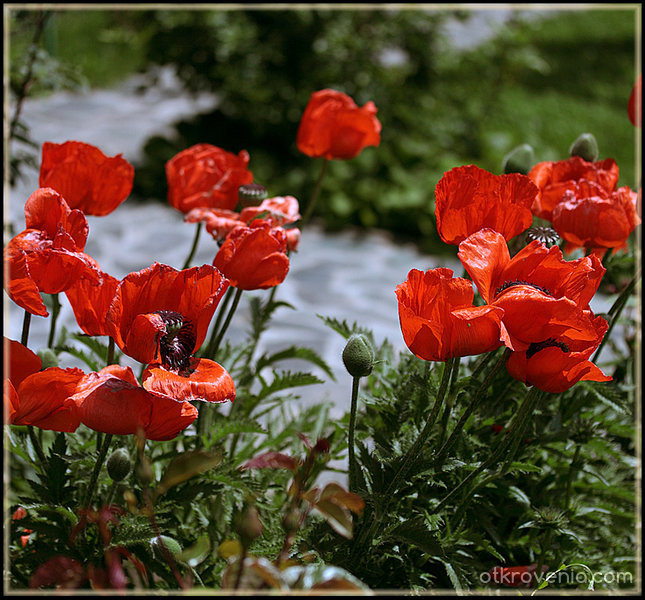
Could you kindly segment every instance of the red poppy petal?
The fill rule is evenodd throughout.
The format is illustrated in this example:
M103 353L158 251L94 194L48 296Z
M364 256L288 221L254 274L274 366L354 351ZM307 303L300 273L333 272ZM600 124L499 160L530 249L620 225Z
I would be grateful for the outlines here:
M190 362L190 373L187 377L166 369L160 365L148 365L142 376L143 386L148 390L164 394L178 400L191 401L196 400L217 403L235 400L235 385L230 375L223 367L211 360L192 358Z
M17 388L26 377L41 370L42 366L42 362L39 356L21 343L3 336L5 355L9 357L8 364L8 376L14 386Z
M49 316L46 306L42 300L38 286L32 277L27 254L20 246L18 240L15 238L10 240L4 249L3 256L7 273L5 280L5 288L10 299L19 306L28 312L40 316Z
M72 432L76 430L80 422L79 416L74 405L70 400L71 396L75 393L76 387L85 375L80 369L74 368L63 369L56 367L52 367L26 377L17 389L19 405L12 423L16 425L32 425L43 429Z

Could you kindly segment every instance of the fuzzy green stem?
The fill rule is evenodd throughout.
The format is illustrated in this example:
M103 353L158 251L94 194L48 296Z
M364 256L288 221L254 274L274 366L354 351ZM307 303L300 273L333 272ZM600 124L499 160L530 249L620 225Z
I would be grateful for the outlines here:
M305 213L300 222L301 230L308 221L312 214L320 193L322 185L322 181L326 171L328 162L330 162L326 159L323 159L320 172L317 180L315 186L314 191L310 200L307 206Z
M53 348L57 320L60 312L61 306L58 296L58 294L51 294L52 302L53 303L52 310L49 335L47 345L48 348Z
M242 289L236 288L235 295L231 307L221 328L209 349L207 355L214 359L216 355L225 333L229 326L240 301L243 291Z
M109 336L108 342L108 346L106 360L106 364L109 365L114 364L115 350L115 342L113 338Z
M360 377L353 377L352 386L348 440L348 490L351 492L356 492L357 466L355 456L355 430L358 392L359 392Z
M437 513L453 496L459 492L484 470L494 465L508 448L511 444L513 440L513 436L509 434L502 439L493 453L474 470L469 474L454 488L447 494L435 508L430 511L430 514ZM524 419L526 414L533 404L534 398L531 390L516 414L510 429L515 432L516 423L521 423Z
M29 437L31 441L35 451L38 457L42 464L42 468L45 469L48 463L41 445L35 433L32 425L28 425L27 428Z
M203 223L200 220L197 225L195 234L190 252L183 265L182 270L189 268L189 266L193 258L197 248Z
M487 376L475 393L449 437L438 452L435 461L435 466L441 465L447 453L453 446L461 432L466 422L483 396L483 392L487 389L490 383L500 369L505 363L511 351L507 349L500 356L497 362L489 372Z
M106 434L89 482L87 488L84 503L84 507L89 507L91 503L99 473L108 451L114 434Z
M591 362L596 363L603 347L605 343L609 338L612 330L619 318L622 311L641 276L641 269L639 268L632 279L623 290L614 302L608 313L611 318L608 328L604 336L593 357Z
M25 346L27 346L29 335L30 326L31 320L31 313L26 310L23 318L23 322L21 336L21 343Z
M580 444L576 444L574 455L571 461L567 481L566 495L565 497L564 510L568 512L570 504L573 479L578 467L578 462L581 448Z
M516 453L529 421L533 414L534 410L542 396L542 392L537 387L532 387L528 392L526 400L529 401L529 406L523 413L521 417L514 426L514 431L509 433L512 437L512 444L503 464L501 471L502 475L507 472L515 457Z
M213 326L209 342L204 348L202 355L207 358L214 358L210 353L211 348L214 347L216 337L220 327L221 322L225 313L227 312L228 306L234 294L235 288L229 286L221 303L218 308L216 320Z
M547 550L551 547L552 530L550 528L546 533L542 545L541 543L540 553L537 564L537 567L535 572L534 587L538 587L540 585L542 576L542 570Z

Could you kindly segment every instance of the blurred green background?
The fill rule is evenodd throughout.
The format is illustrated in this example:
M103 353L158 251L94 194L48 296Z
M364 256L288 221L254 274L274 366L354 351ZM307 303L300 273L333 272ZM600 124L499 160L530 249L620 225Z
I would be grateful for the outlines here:
M327 172L317 210L318 220L331 230L351 226L383 228L431 253L450 251L435 235L433 189L445 170L471 163L500 174L504 155L521 143L533 146L536 161L566 159L570 144L584 131L596 135L601 158L614 157L620 166L620 184L635 187L635 131L627 117L627 101L634 83L639 5L558 9L527 20L519 12L493 37L475 49L459 51L447 41L443 25L454 20L466 22L476 11L437 9L276 9L140 10L133 10L16 10L10 17L10 80L13 96L43 94L66 87L112 87L134 73L151 73L154 66L172 66L187 94L208 90L221 99L216 110L176 124L177 136L151 138L145 146L145 159L135 166L135 198L166 200L164 163L176 153L196 143L208 142L232 152L247 149L256 181L266 186L271 195L295 195L304 206L312 191L320 164L298 152L295 142L299 120L312 92L329 86L349 94L360 105L373 100L383 127L381 146L367 149L352 161L333 161ZM28 90L23 84L30 74ZM17 129L26 138L29 131Z

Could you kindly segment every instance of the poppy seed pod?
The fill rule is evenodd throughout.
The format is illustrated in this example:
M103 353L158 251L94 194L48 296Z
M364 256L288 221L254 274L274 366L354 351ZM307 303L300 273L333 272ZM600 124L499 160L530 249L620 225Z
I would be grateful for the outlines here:
M259 184L252 183L240 186L238 190L238 198L243 207L258 206L267 198L267 191L265 187Z
M342 355L343 362L347 370L352 377L361 377L369 375L372 370L374 359L374 351L369 341L365 335L361 334L352 334L348 340Z
M599 151L597 141L594 135L590 133L583 133L573 142L569 149L570 156L579 156L588 162L592 162L596 161L599 155Z
M519 173L526 175L531 168L534 162L534 149L528 144L522 144L509 151L503 159L502 166L504 174Z
M109 475L112 480L118 482L123 480L129 473L131 469L131 463L128 451L124 448L119 448L111 454L107 461L107 470Z

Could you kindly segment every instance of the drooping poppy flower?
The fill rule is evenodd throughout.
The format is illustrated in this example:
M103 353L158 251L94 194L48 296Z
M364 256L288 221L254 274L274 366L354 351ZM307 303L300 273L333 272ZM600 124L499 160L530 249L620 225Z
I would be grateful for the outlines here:
M76 387L74 394L70 396L70 400L76 406L81 423L98 432L116 435L132 435L142 433L147 439L161 441L173 439L197 418L199 412L192 404L158 392L148 390L140 386L130 367L122 367L118 365L110 365L100 371L86 374Z
M229 283L220 271L208 264L179 271L167 265L155 263L148 268L129 274L120 281L106 315L107 329L118 347L127 355L144 364L159 363L177 369L185 368L189 358L203 343L214 312Z
M493 567L488 573L491 581L497 584L513 587L533 587L537 574L537 564L535 563L527 566L502 567L502 566ZM548 565L542 565L542 575L548 571Z
M25 205L26 228L8 242L4 249L4 258L8 273L5 279L5 288L12 301L31 314L45 316L49 314L39 292L54 294L64 291L80 279L86 279L94 285L102 281L95 267L96 262L83 252L88 234L87 220L80 210L71 210L61 195L51 188L40 188L29 197Z
M600 343L608 328L608 322L601 317L593 317L588 311L588 330L592 339L581 339L577 330L573 336L566 332L557 337L547 337L542 341L530 344L527 350L519 352L512 352L506 362L507 371L513 378L546 392L557 393L565 391L581 380L602 382L611 381L612 377L606 375L589 359ZM547 326L544 333L549 336Z
M512 173L501 175L492 174L474 165L469 165L454 168L444 174L435 189L435 212L437 229L441 238L445 243L457 245L471 234L483 228L489 228L499 232L508 241L531 226L533 218L531 208L538 194L538 189L527 176L520 173Z
M129 195L132 189L134 177L134 167L120 155L108 157L98 148L86 143L75 141L68 141L62 144L46 142L43 145L39 181L39 186L53 188L63 197L71 208L81 210L85 215L104 216L115 210Z
M568 242L564 250L569 253L579 248L589 249L602 256L609 247L616 251L626 248L627 238L642 221L637 213L637 194L624 186L611 193L600 188L596 190L597 195L589 197L576 197L573 191L567 191L561 200L554 208L552 214L552 225L561 238Z
M321 157L328 160L337 159L350 159L356 157L366 146L378 146L380 142L381 123L376 117L377 109L373 102L367 102L364 106L359 108L351 97L341 92L331 89L323 89L312 94L303 114L297 134L297 147L302 153L315 158Z
M491 351L502 345L500 325L503 314L501 309L491 306L473 306L474 292L471 281L461 278L453 278L453 270L446 268L438 268L423 272L413 268L408 274L407 280L396 287L400 325L405 343L414 354L423 360L442 361L455 357L478 354Z
M261 219L273 227L281 227L294 223L300 219L299 206L298 200L291 196L266 198L257 206L244 207L240 212L223 209L214 209L201 207L193 209L186 214L184 220L188 222L205 222L206 229L216 241L220 242L236 227L240 225L249 225L254 219ZM300 239L300 230L295 228L285 229L287 236L287 245L289 250L296 250Z
M171 206L184 213L198 207L217 208L233 210L238 202L238 188L253 181L253 175L248 169L249 153L241 150L237 155L210 144L200 143L180 152L166 163L165 169L168 186L168 200Z
M30 425L47 430L73 432L78 428L80 421L77 411L68 399L73 394L77 384L85 374L81 369L52 367L40 371L41 362L38 356L19 342L4 338L5 348L9 352L8 374L3 383L3 400L5 415L8 423L14 425Z
M287 236L284 230L278 227L272 227L262 220L254 220L247 226L238 226L228 234L213 261L213 265L222 272L234 287L243 290L265 289L278 285L284 281L289 269L289 259L287 255Z
M629 97L628 104L628 116L632 124L636 127L642 127L642 75L639 75Z
M528 176L539 188L539 194L532 207L533 214L537 217L551 221L553 211L557 204L562 201L567 191L571 191L577 197L605 196L615 190L619 176L619 168L614 159L609 158L601 161L589 162L578 156L573 156L568 159L559 161L547 161L538 163L529 171Z

